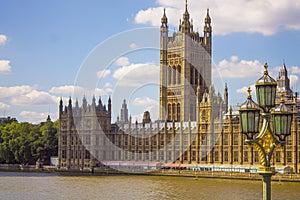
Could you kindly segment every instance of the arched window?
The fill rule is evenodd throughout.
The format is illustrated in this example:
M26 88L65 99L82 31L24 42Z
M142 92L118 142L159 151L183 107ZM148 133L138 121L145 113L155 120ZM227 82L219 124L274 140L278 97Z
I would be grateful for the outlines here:
M167 71L167 75L168 85L172 84L171 83L171 67L168 67Z
M177 110L176 104L173 104L172 107L172 115L173 115L172 119L175 120L176 118L176 108Z
M172 76L174 86L176 83L176 68L174 67L172 69L172 73L173 75Z
M178 66L177 69L177 84L181 84L181 66Z
M199 85L198 80L199 82L198 75L198 71L199 70L195 69L195 84L198 85Z
M171 104L168 104L168 120L171 120Z
M178 103L177 106L177 121L180 121L180 103Z
M190 72L190 84L193 85L194 77L194 70L192 66L191 65Z
M205 121L206 119L206 111L203 111L202 114L202 121Z

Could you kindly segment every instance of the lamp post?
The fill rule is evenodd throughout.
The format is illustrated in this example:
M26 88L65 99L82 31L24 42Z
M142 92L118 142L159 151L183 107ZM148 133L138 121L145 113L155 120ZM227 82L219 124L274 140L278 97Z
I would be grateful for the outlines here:
M275 108L275 102L277 83L273 78L269 76L267 68L269 67L266 62L264 66L265 67L264 74L255 84L258 103L257 105L252 99L250 86L248 89L248 98L239 108L240 117L241 133L246 134L246 143L253 147L257 150L261 167L259 167L258 172L262 176L263 184L263 200L271 200L271 176L275 174L275 167L271 167L271 161L274 150L278 147L285 144L286 137L291 134L291 126L293 113L284 103L284 93L282 92L279 106ZM259 133L259 129L260 115L262 118L263 124Z

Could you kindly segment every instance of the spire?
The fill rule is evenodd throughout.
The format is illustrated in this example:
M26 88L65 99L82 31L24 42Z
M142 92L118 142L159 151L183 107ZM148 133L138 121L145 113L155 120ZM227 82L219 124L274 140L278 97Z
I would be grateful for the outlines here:
M209 13L209 9L207 9L207 14L205 20L206 25L207 24L211 24L211 19Z
M75 106L77 109L79 107L78 100L76 97Z
M85 97L85 94L82 101L82 107L85 112L87 108L87 101Z
M188 10L188 5L187 0L186 0L185 11L183 15L183 20L181 24L180 28L183 33L190 33L191 29L190 31L191 27L191 24L189 20L190 16Z
M109 95L108 104L108 112L110 116L111 114L111 97Z
M186 0L185 9L184 17L185 16L189 18L188 5L187 0Z
M63 101L61 96L59 108L59 113L61 114L63 111Z
M101 105L102 107L102 103L101 96L100 96L98 101L98 105Z
M162 23L161 27L167 27L168 20L166 16L165 9L164 7L164 11L163 16L161 19L161 25Z
M70 96L69 98L68 111L69 114L70 112L71 110L72 112L72 101Z
M225 107L224 108L227 113L228 109L228 88L227 83L225 83L224 94L224 101Z

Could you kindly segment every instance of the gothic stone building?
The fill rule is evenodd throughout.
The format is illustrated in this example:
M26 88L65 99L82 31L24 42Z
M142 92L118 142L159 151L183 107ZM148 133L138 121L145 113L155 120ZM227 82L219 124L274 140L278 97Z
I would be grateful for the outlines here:
M66 106L60 100L59 111L60 128L59 133L59 168L69 170L82 170L108 164L119 163L117 165L137 163L151 165L158 163L170 167L195 165L204 166L245 166L250 167L259 165L258 152L246 144L244 136L240 133L238 112L228 108L228 89L225 85L223 98L219 93L215 93L211 80L212 29L211 24L211 19L207 10L202 38L194 29L187 7L186 8L179 26L179 31L174 33L171 38L168 33L168 22L165 11L161 20L160 81L160 120L152 121L149 112L145 112L143 122L133 122L130 116L128 120L128 112L125 99L121 109L121 119L118 118L117 122L111 124L111 100L109 99L106 107L99 98L98 103L94 97L90 105L84 96L80 107L77 100L73 106L71 98ZM288 137L286 145L282 148L276 150L273 159L273 164L277 167L291 166L295 172L299 173L300 152L299 108L300 104L297 95L294 95L290 87L285 64L279 74L278 81L278 91L284 90L286 94L286 102L295 112L292 127L292 135Z

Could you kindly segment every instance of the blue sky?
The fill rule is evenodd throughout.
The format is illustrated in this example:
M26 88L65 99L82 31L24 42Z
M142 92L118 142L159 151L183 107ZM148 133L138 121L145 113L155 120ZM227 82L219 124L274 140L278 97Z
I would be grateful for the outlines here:
M171 33L176 30L184 9L185 0L160 0L152 1L148 0L74 1L40 1L36 0L22 1L0 1L0 116L12 116L21 121L39 122L44 120L48 114L57 120L58 101L61 97L65 100L70 96L81 100L84 93L90 103L93 93L97 98L101 95L105 103L109 94L113 97L114 122L120 108L122 97L127 99L130 112L134 118L140 119L141 113L146 109L157 114L158 94L158 67L159 61L158 46L159 26L163 8L165 7ZM262 74L264 62L268 62L271 75L276 78L278 74L278 70L285 60L294 91L299 91L300 62L299 58L300 46L300 0L285 1L281 0L255 0L251 1L239 0L214 1L209 0L188 0L190 15L193 19L195 30L203 31L203 21L206 14L206 9L209 8L213 27L213 54L214 70L219 72L224 85L225 81L229 87L230 103L234 105L245 100L245 87L252 85ZM111 45L116 48L107 49L105 56L99 54L98 50L107 45ZM90 90L81 85L82 77L92 86ZM122 45L116 42L121 40L129 31L130 35ZM93 67L88 75L84 76L90 62ZM118 52L123 44L124 52ZM112 62L104 62L105 58L109 58ZM138 33L137 28L142 31Z

